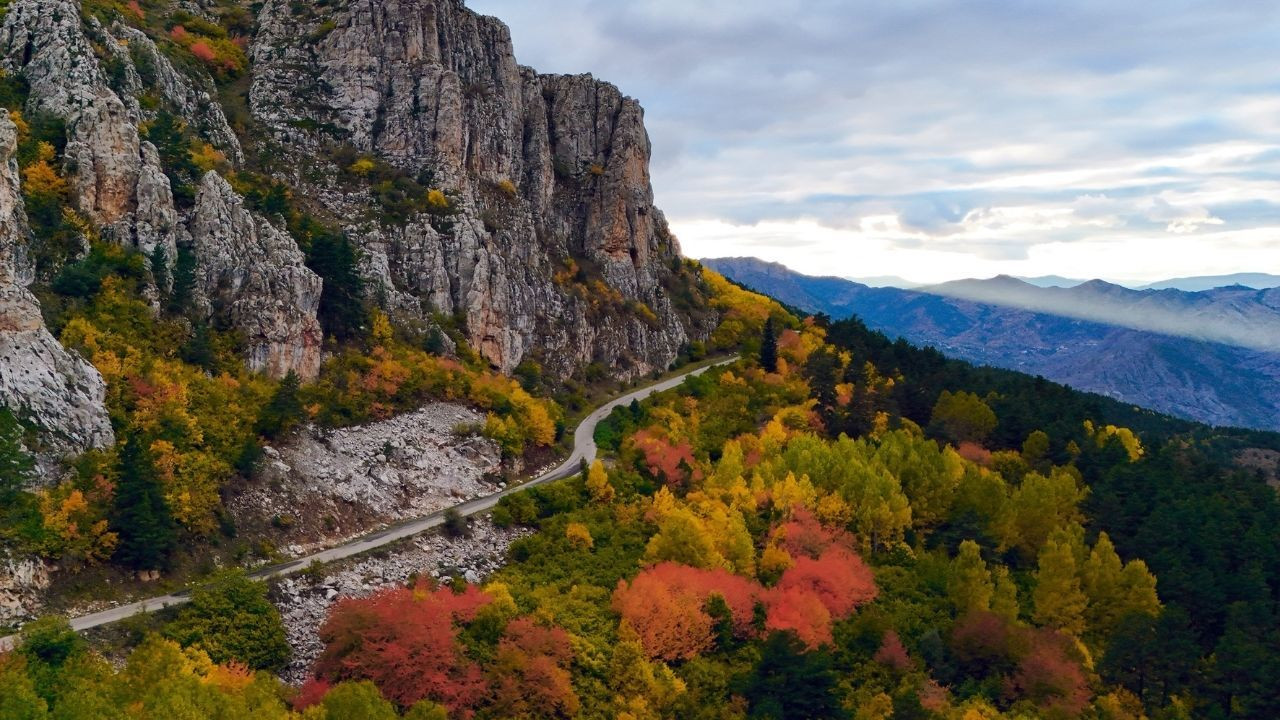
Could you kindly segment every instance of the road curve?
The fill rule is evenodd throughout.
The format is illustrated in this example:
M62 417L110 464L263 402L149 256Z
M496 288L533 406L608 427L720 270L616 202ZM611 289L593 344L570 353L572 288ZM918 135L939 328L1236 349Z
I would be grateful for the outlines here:
M596 409L579 424L574 433L573 452L560 466L523 484L510 487L497 493L458 504L450 508L463 516L476 515L492 509L504 497L532 487L568 477L578 472L581 460L593 461L597 452L594 436L598 424L616 408L677 387L688 378L738 360L734 357L677 376L619 397ZM284 563L260 569L250 574L253 579L267 580L289 575L305 569L313 563L327 563L352 557L438 527L443 524L446 509L418 519L403 522L352 540L341 545ZM190 601L190 590L185 590L70 619L73 630L82 631L116 622L147 612L185 604ZM11 650L17 641L17 636L0 637L0 652Z

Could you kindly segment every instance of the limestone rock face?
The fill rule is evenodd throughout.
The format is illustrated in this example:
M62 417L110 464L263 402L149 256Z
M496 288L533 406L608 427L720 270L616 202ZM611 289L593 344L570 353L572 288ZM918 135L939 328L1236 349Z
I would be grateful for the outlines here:
M197 283L208 316L221 315L244 334L249 346L247 360L251 368L279 377L292 370L305 380L317 376L321 361L322 331L316 318L323 281L305 266L305 257L290 235L245 208L243 200L219 174L210 171L202 181L190 223L192 246L197 262Z
M258 215L218 172L202 177L196 197L176 196L160 152L140 131L166 110L181 119L192 136L219 149L236 172L251 170L284 181L297 206L344 231L357 246L369 301L384 307L394 320L425 326L444 316L491 365L509 373L526 360L538 361L550 378L566 378L586 368L624 380L668 367L684 344L708 337L713 320L653 198L649 173L650 148L640 104L590 76L547 76L517 64L505 25L467 10L461 0L346 0L318 3L266 0L251 5L258 24L249 48L248 117L237 114L238 137L221 103L245 87L234 83L218 87L200 64L121 14L107 24L82 13L79 0L10 0L0 31L0 70L23 79L30 90L23 112L56 117L67 127L63 168L74 209L102 230L102 238L166 260L155 280L172 284L177 256L188 251L196 262L195 312L244 336L249 367L273 375L317 376L322 360L322 335L317 316L323 285L280 218ZM0 401L28 415L47 430L41 460L112 442L100 375L48 334L28 285L54 276L59 268L33 268L27 256L27 228L13 155L13 128L0 128L4 156L0 250ZM376 178L361 178L342 157L376 160ZM217 21L213 3L176 1L173 6ZM408 209L387 210L402 181L414 188ZM148 295L158 313L163 287Z
M678 265L679 249L653 199L649 174L650 147L640 106L610 85L586 76L544 76L517 64L505 25L467 10L459 0L357 0L304 10L286 0L267 0L259 15L260 29L252 49L255 76L250 98L253 113L295 156L296 165L321 171L296 174L339 217L373 216L368 199L314 177L331 178L341 169L323 165L324 150L344 143L454 193L457 213L449 229L437 229L423 216L397 227L377 222L352 222L347 230L377 262L368 263L370 284L401 306L409 295L435 310L465 316L470 343L495 365L509 371L530 355L561 376L596 361L624 378L667 366L688 339L704 337L709 330L675 310L663 284ZM573 292L560 272L567 266L589 271L577 278L590 292Z
M141 165L140 143L136 123L122 101L109 87L81 23L78 4L67 0L20 0L11 6L0 36L0 47L5 48L7 69L20 72L32 88L29 109L59 117L67 123L66 165L79 209L104 226L110 226L127 219L136 206L135 194Z
M114 443L114 435L104 407L105 385L97 370L74 353L64 349L46 329L35 297L27 290L33 274L27 251L29 232L19 186L17 163L15 159L17 128L6 116L0 116L0 403L43 428L42 445L36 449L42 466L49 467L63 456Z
M221 151L235 165L244 155L208 78L178 71L144 32L118 22L105 29L93 17L81 18L79 3L72 0L15 0L8 10L0 36L5 71L21 74L31 88L27 111L55 116L67 124L65 167L77 209L102 227L106 237L149 255L160 246L170 270L181 247L190 248L203 259L205 315L225 317L250 340L249 366L279 377L291 371L313 378L319 367L320 330L315 316L320 292L319 279L303 267L303 257L292 238L251 214L225 181L207 181L197 207L184 211L178 207L155 146L140 137L139 126L155 117L137 99L146 91L153 92L194 131ZM107 54L118 69L109 79L96 51ZM236 224L216 228L222 219ZM172 272L159 274L171 283Z
M34 558L13 558L5 554L0 554L0 624L8 625L31 619L38 615L43 605L42 594L50 585L50 572L46 563Z

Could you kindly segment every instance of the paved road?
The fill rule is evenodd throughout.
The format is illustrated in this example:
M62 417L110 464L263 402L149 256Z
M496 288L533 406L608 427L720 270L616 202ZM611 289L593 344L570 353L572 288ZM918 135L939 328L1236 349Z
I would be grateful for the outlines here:
M619 397L595 410L581 422L575 431L573 452L560 466L528 482L491 495L458 504L452 508L464 517L479 514L494 508L501 498L528 488L568 477L578 472L581 460L593 461L597 452L594 436L597 425L616 408L678 386L688 377L699 375L711 368L736 361L734 357L675 377ZM445 510L418 519L404 522L353 540L339 546L251 573L251 577L261 580L273 579L301 571L316 562L327 563L352 557L438 527L444 523ZM184 604L190 600L189 590L145 600L74 618L70 622L72 628L81 631L109 624L144 613ZM16 637L0 637L0 652L11 649Z

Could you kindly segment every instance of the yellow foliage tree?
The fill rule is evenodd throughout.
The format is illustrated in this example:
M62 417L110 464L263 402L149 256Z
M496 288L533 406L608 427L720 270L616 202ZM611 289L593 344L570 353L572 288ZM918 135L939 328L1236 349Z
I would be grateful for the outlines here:
M68 184L53 167L51 163L56 157L56 149L50 144L42 141L39 145L37 161L33 163L23 170L23 188L26 194L45 197L62 197L68 192Z
M575 548L588 550L594 547L594 541L589 529L583 524L574 522L567 525L565 533L566 537Z
M602 461L596 459L589 468L586 482L586 486L594 502L605 504L613 502L615 495L615 491L609 480Z

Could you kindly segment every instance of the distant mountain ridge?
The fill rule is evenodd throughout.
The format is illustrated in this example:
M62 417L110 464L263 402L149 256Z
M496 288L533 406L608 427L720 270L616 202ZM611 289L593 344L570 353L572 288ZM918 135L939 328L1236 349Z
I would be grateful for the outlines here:
M1261 273L1239 273L1230 275L1187 277L1171 279L1149 284L1135 289L1144 290L1153 290L1174 289L1189 292L1197 292L1219 288L1234 286L1240 286L1256 289L1266 289L1280 287L1280 275Z
M930 345L958 358L1044 376L1052 380L1167 413L1214 424L1280 430L1280 353L1186 338L1003 305L896 288L872 288L839 278L803 276L779 265L748 258L703 260L704 264L738 282L809 312L822 312L839 319L855 314L872 328L917 344ZM1128 298L1133 291L1103 283L1118 298ZM1009 277L1001 285L1026 284Z
M1100 280L1092 280L1071 288L1035 286L1009 276L999 276L989 280L962 280L921 288L923 292L981 303L1011 307L1139 330L1272 352L1280 351L1280 288L1257 290L1241 286L1224 287L1193 293L1173 289L1155 290L1134 290Z

